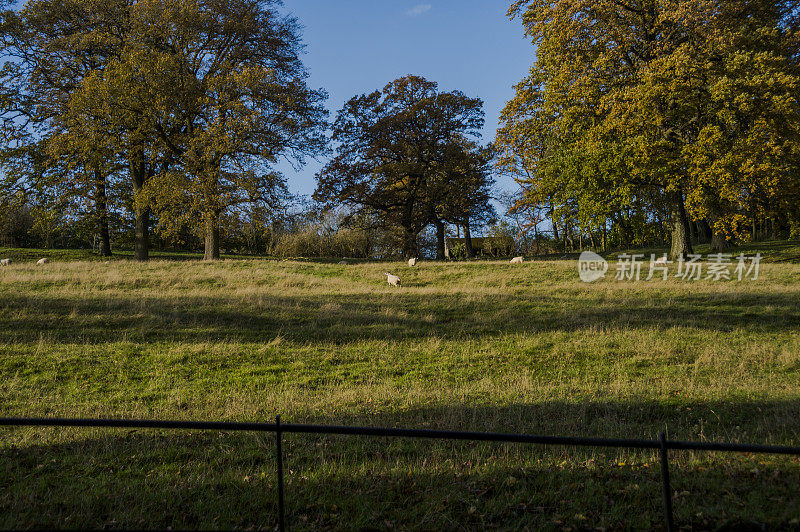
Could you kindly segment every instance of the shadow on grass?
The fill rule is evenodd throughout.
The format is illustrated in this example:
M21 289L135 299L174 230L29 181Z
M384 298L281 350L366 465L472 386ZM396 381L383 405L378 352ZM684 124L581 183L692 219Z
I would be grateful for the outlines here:
M751 256L759 252L762 256L762 261L766 263L791 263L800 262L800 241L773 240L771 241L758 241L737 245L726 249L722 252L735 256L741 253ZM618 260L621 254L644 254L644 261L649 261L651 254L660 257L669 252L669 245L651 247L604 251L598 250L593 250L609 260ZM562 260L577 261L580 256L581 252L570 252L533 256L529 260ZM693 245L695 253L705 255L713 253L710 244L703 243Z
M288 519L292 529L465 529L658 528L663 524L658 457L651 451L596 450L518 445L420 440L288 434L284 436ZM275 528L276 522L275 438L271 435L130 430L24 429L38 441L50 438L70 441L18 445L0 450L0 527ZM671 469L677 522L699 529L756 527L792 528L800 510L796 487L800 481L800 459L727 453L672 453ZM646 401L622 403L516 405L502 409L484 407L422 408L409 412L365 418L296 420L322 423L522 431L521 427L539 427L525 432L588 436L644 437L681 421L670 407ZM741 416L758 411L769 421L771 416L798 415L800 402L696 403L696 411L715 411L719 423L708 428L711 440L726 434L723 427L754 422ZM747 440L797 444L797 429L773 423L756 431ZM604 434L585 420L613 416L620 423Z
M140 343L234 339L248 341L269 341L279 335L289 340L342 342L363 339L467 338L522 333L592 330L664 330L676 327L719 332L738 330L765 332L788 332L800 329L800 303L793 294L726 293L722 292L655 298L647 295L603 294L586 298L570 298L568 294L522 294L479 299L467 294L430 295L409 293L386 295L344 295L260 296L252 298L236 298L229 295L150 297L115 299L95 296L78 299L39 294L30 299L21 294L5 296L0 303L0 342L38 342L43 337L52 341L101 343L124 338Z
M800 241L784 241L777 240L773 241L760 241L744 244L728 249L724 250L724 253L738 254L743 253L750 255L761 254L765 262L800 262ZM702 253L710 253L710 245L704 245L699 247Z

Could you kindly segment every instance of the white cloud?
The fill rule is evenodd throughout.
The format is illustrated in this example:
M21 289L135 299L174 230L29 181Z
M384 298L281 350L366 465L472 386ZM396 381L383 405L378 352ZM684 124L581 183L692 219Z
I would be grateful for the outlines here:
M431 4L420 4L407 11L407 16L419 16L431 10L432 6Z

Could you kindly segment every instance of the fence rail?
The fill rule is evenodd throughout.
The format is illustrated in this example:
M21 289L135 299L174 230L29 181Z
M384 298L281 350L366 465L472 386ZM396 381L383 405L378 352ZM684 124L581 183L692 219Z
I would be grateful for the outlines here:
M658 450L660 455L665 526L668 531L675 530L669 472L669 450L683 451L730 452L792 455L800 457L800 446L786 446L669 440L663 431L655 440L528 435L524 434L372 427L343 426L283 423L277 415L275 423L156 420L57 418L0 418L0 426L112 428L132 428L262 432L274 433L276 437L279 530L286 530L285 519L282 438L283 433L385 437L515 443L537 445L641 449Z

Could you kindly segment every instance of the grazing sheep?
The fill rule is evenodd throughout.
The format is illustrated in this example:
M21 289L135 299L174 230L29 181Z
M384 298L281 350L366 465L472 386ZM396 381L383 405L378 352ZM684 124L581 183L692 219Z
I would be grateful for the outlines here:
M513 264L522 264L523 262L523 258L522 256L518 256L511 259L510 263Z
M6 266L11 264L12 260L7 258L5 259L0 260L0 266Z
M398 287L401 287L401 282L399 277L388 272L384 273L387 277L387 281L390 285Z
M47 264L50 262L48 258L43 258L36 262L37 265L42 265Z
M415 258L410 258L408 261L408 263L409 267L413 267L416 265L417 259Z
M343 260L339 262L338 265L348 265L349 263L347 261Z
M668 264L668 260L667 255L665 255L660 258L655 260L653 263L655 265L666 265Z

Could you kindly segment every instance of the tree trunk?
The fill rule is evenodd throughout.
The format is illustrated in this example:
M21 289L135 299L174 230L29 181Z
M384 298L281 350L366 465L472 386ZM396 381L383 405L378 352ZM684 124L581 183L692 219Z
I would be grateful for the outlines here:
M682 191L680 189L674 196L671 208L671 215L672 233L670 253L669 255L670 259L675 259L682 255L692 254L693 250L690 239L690 235L688 217L686 213Z
M100 255L104 257L109 257L112 255L110 241L109 227L107 207L106 181L99 167L94 169L95 175L95 205L99 236L100 234Z
M607 222L605 219L602 228L602 251L606 253L607 241Z
M472 245L469 223L468 222L464 224L465 245L466 253L466 257L469 259L474 258L474 251Z
M554 209L552 203L549 206L549 210L548 214L552 224L553 232L553 236L556 243L560 240L558 226L557 222L556 222Z
M149 207L137 206L136 210L135 233L135 260L140 261L149 261L149 234L150 212ZM133 151L130 156L129 163L131 177L133 182L135 199L138 199L144 186L146 178L144 156L141 151Z
M142 208L136 212L135 241L135 260L140 261L149 261L149 234L150 212L150 208Z
M702 219L698 221L699 237L700 243L707 243L710 241L712 232L710 225L706 219Z
M632 240L631 232L632 234L632 229L625 219L624 215L620 215L617 221L617 225L619 240L619 246L622 248L629 248L633 246L631 244Z
M446 255L445 246L445 230L444 223L438 219L435 223L436 231L437 245L436 260L444 260Z
M417 236L410 227L404 227L403 251L403 255L405 259L413 258L417 258L418 251L416 237Z
M205 247L204 260L209 261L218 260L220 257L220 239L219 216L219 211L213 211L206 214L204 218L205 228Z

